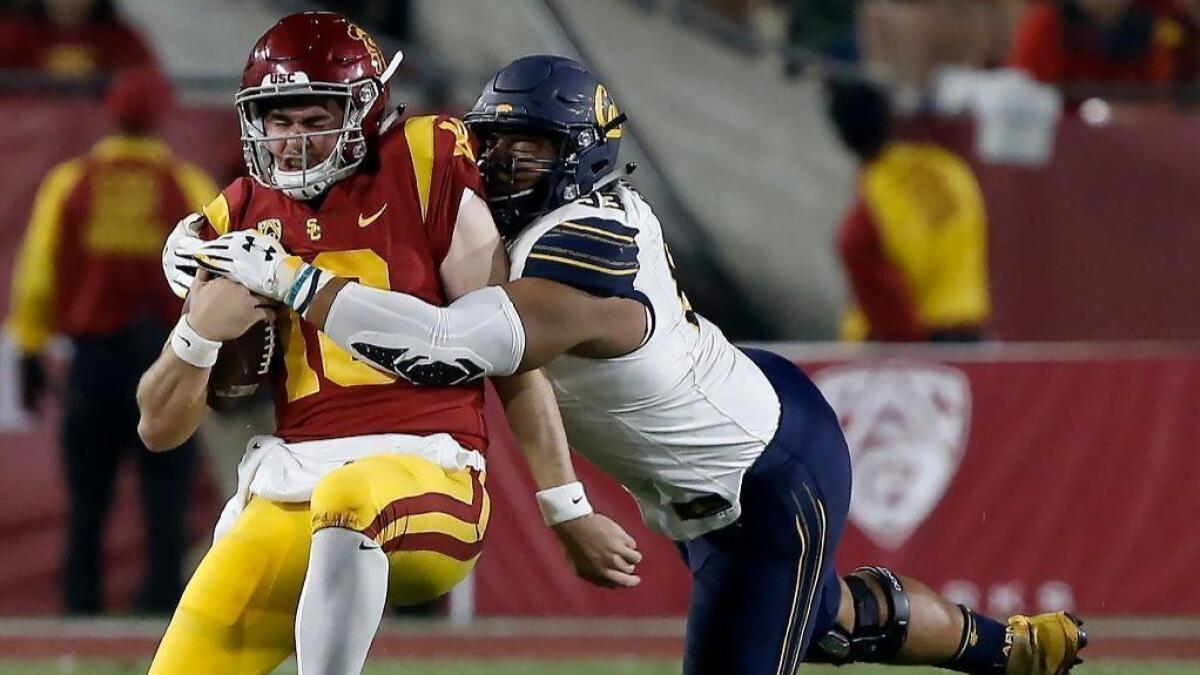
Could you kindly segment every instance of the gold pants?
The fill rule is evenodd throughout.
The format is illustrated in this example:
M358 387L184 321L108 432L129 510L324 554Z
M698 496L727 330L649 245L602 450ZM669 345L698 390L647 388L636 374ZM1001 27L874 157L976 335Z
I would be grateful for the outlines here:
M329 526L356 530L377 541L389 558L388 601L395 606L424 602L447 593L471 571L479 555L490 512L490 502L481 473L471 470L448 472L423 458L403 455L378 455L359 460L328 473L314 490L311 503L283 503L257 498L250 501L230 532L216 541L189 582L149 669L152 675L245 675L268 673L295 650L294 621L308 563L312 533Z

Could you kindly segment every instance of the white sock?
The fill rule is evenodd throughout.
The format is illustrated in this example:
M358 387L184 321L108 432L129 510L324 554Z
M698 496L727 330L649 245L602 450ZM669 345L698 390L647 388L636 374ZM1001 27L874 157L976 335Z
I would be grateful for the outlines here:
M324 528L313 535L308 569L300 598L295 631L300 675L347 675L360 673L381 620L386 600L388 577L388 559L377 543L358 532L341 528Z

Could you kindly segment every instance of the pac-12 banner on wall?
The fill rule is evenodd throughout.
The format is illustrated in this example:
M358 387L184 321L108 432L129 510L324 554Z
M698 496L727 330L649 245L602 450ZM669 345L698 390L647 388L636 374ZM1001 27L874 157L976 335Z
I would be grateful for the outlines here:
M952 598L997 615L1062 607L1093 615L1200 615L1200 586L1193 581L1200 564L1200 350L1110 346L1098 347L984 347L982 351L928 349L852 357L819 349L775 347L802 363L840 415L856 468L851 515L837 559L844 572L864 564L881 564L918 577ZM645 554L639 589L617 591L596 589L575 578L551 533L543 526L532 495L534 486L495 405L488 411L495 437L488 455L487 487L493 496L492 520L473 585L474 612L481 615L682 615L686 610L690 579L671 542L642 528L636 506L624 491L584 463L578 468L598 509L630 528ZM57 608L59 563L65 526L65 503L51 423L28 430L0 432L0 489L7 505L0 517L0 613L52 613ZM140 525L132 481L122 481L108 539L107 574L115 606L129 601L142 565ZM207 541L221 497L200 489L191 521L194 540Z
M1194 614L1200 610L1200 590L1186 581L1200 566L1200 538L1195 527L1200 514L1200 358L1178 354L1140 355L1115 348L1072 354L1073 348L1015 350L1013 356L967 361L873 360L807 366L839 415L853 456L855 479L850 521L839 559L848 564L878 562L922 577L950 597L997 614L1065 607L1093 614Z
M846 572L862 564L882 564L922 579L951 598L997 615L1064 607L1093 615L1200 614L1200 587L1192 582L1200 561L1200 351L1111 345L1100 347L983 347L983 351L922 349L865 357L814 348L776 348L802 363L839 414L852 453L855 474L851 514L837 560ZM536 509L519 522L509 519L527 500L521 471L491 481L512 505L493 526L477 580L478 610L487 614L532 613L678 614L686 609L687 576L667 541L634 527L647 556L642 568L643 587L633 591L594 591L572 580L553 540L531 525ZM636 508L614 486L585 469L595 500L626 525L637 520Z

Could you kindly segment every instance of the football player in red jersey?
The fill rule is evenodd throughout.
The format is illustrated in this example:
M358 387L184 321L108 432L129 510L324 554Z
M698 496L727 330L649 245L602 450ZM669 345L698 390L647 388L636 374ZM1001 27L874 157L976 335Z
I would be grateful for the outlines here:
M479 554L491 507L484 487L486 439L482 384L450 364L414 364L411 377L432 388L381 373L357 361L289 310L277 309L283 356L274 371L277 435L254 438L239 469L239 490L222 515L214 546L190 582L150 668L152 673L267 673L296 649L302 674L359 672L386 603L411 604L444 594L470 571ZM313 12L287 16L261 37L251 53L236 100L250 177L237 180L201 212L182 222L164 250L164 266L177 292L190 292L190 312L180 319L168 345L139 385L140 433L149 447L165 451L191 435L204 413L205 390L220 345L277 311L236 283L196 276L187 255L194 241L244 229L264 233L301 259L384 290L402 291L439 306L506 276L508 262L484 200L475 159L462 123L450 117L386 117L387 82L400 58L388 62L368 34L339 15ZM541 490L554 494L575 481L553 395L539 373L494 381ZM639 554L632 539L612 521L593 513L555 527L576 562L600 583L633 586Z

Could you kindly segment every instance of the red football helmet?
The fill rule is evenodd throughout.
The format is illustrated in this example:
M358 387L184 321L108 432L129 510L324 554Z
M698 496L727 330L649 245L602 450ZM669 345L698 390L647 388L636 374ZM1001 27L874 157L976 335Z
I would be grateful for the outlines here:
M251 175L264 186L278 190L295 199L310 199L320 194L335 182L351 174L367 155L369 146L378 135L388 100L388 81L400 64L403 55L398 52L389 63L375 42L367 33L340 14L328 12L305 12L286 16L259 38L248 59L235 101L239 113L245 162ZM336 134L340 137L330 157L310 168L306 156L302 170L288 171L277 165L267 146L264 100L284 96L315 96L340 98L345 112L341 128L297 135L307 153L307 136Z

